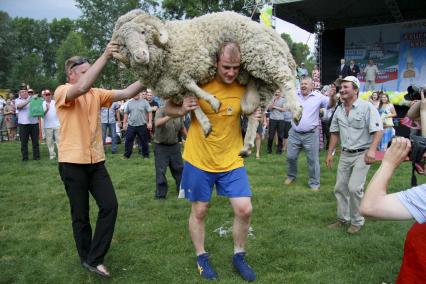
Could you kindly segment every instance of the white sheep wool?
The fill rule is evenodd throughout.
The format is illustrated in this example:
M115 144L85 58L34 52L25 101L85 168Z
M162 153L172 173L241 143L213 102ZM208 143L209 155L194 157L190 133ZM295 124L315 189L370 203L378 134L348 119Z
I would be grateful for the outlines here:
M119 52L114 54L114 58L131 69L143 84L152 89L155 95L172 100L177 103L181 102L183 97L189 95L194 95L207 101L215 112L219 111L220 103L214 96L202 90L199 86L211 81L216 73L216 54L221 44L226 41L236 42L240 45L241 55L241 71L237 79L241 84L246 85L246 93L241 102L243 114L252 114L259 105L270 100L275 90L280 89L286 100L286 105L292 111L296 121L300 120L302 109L296 97L295 78L294 76L296 65L287 45L275 31L246 17L233 12L224 12L208 14L200 17L188 20L169 21L165 22L140 10L133 10L119 18L115 26L112 39L120 45ZM240 152L241 157L249 155L254 144L258 121L251 119L249 122L244 145ZM198 110L194 114L200 122L205 136L209 135L212 126L202 110Z

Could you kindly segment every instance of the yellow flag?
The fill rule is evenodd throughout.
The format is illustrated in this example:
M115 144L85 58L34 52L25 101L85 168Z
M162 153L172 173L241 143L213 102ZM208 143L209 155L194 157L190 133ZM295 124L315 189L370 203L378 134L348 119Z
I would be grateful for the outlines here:
M261 21L267 26L271 28L272 28L272 15L273 7L270 5L265 5L261 10L260 17Z

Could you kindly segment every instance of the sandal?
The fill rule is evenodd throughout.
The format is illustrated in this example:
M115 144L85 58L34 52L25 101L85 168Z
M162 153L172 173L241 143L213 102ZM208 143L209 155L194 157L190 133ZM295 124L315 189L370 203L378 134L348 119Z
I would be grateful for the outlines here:
M100 276L108 278L109 276L110 278L110 274L107 269L103 264L100 264L95 267L88 264L87 262L83 262L82 265L85 268L89 270L89 271L94 273Z

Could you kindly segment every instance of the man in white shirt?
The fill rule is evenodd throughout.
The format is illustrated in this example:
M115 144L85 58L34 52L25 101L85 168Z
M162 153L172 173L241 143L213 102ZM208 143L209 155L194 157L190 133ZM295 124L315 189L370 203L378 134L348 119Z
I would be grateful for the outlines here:
M19 98L16 99L15 103L16 107L16 111L18 119L19 136L21 143L21 152L23 161L28 161L28 143L30 136L32 141L33 159L36 160L40 160L39 141L39 129L38 118L30 116L30 101L32 93L31 90L27 90L25 86L19 91Z
M374 64L373 60L369 59L368 64L365 68L364 70L365 80L365 88L364 86L365 91L369 91L371 89L372 91L376 90L375 85L375 83L376 77L379 71L377 65Z
M308 76L308 70L306 68L304 63L302 62L300 66L300 67L297 68L297 75L299 80L301 80L303 77Z
M55 101L51 99L53 98L49 90L42 90L42 94L44 98L43 106L44 114L44 130L46 139L46 143L49 151L49 156L50 160L56 159L56 152L55 154L54 144L59 144L59 132L60 124L56 112Z

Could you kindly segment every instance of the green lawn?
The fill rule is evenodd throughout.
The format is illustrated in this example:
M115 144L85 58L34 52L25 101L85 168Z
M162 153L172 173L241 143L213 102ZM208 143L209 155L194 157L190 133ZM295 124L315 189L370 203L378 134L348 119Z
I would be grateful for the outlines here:
M304 153L299 160L299 175L295 183L288 187L282 185L286 175L285 156L267 155L264 148L260 161L251 157L245 160L254 195L253 202L254 209L252 225L255 237L249 238L247 248L249 262L257 273L259 283L370 283L395 282L401 262L405 235L412 222L389 222L367 221L365 226L358 235L350 236L343 230L329 230L325 226L334 220L336 207L333 191L337 164L337 157L332 172L322 167L321 192L311 192L307 186L307 168ZM19 142L0 144L0 283L100 283L104 281L80 267L72 234L68 200L57 170L57 162L49 161L46 146L41 144L42 161L21 162ZM119 201L119 213L113 243L105 261L113 276L109 283L197 283L202 281L196 272L194 251L187 230L187 221L190 205L186 200L178 200L176 192L172 188L166 202L154 201L154 159L144 160L134 153L130 160L122 161L119 154L107 156L107 166L113 181ZM220 237L214 230L233 218L227 199L214 196L206 223L206 248L211 255L211 260L223 283L244 283L231 267L233 246L231 237ZM392 191L407 188L410 181L410 166L407 162L397 173L391 185ZM92 202L92 221L96 216L96 205ZM123 152L123 145L119 145L119 152ZM370 178L377 165L370 170ZM324 151L320 162L324 164Z

